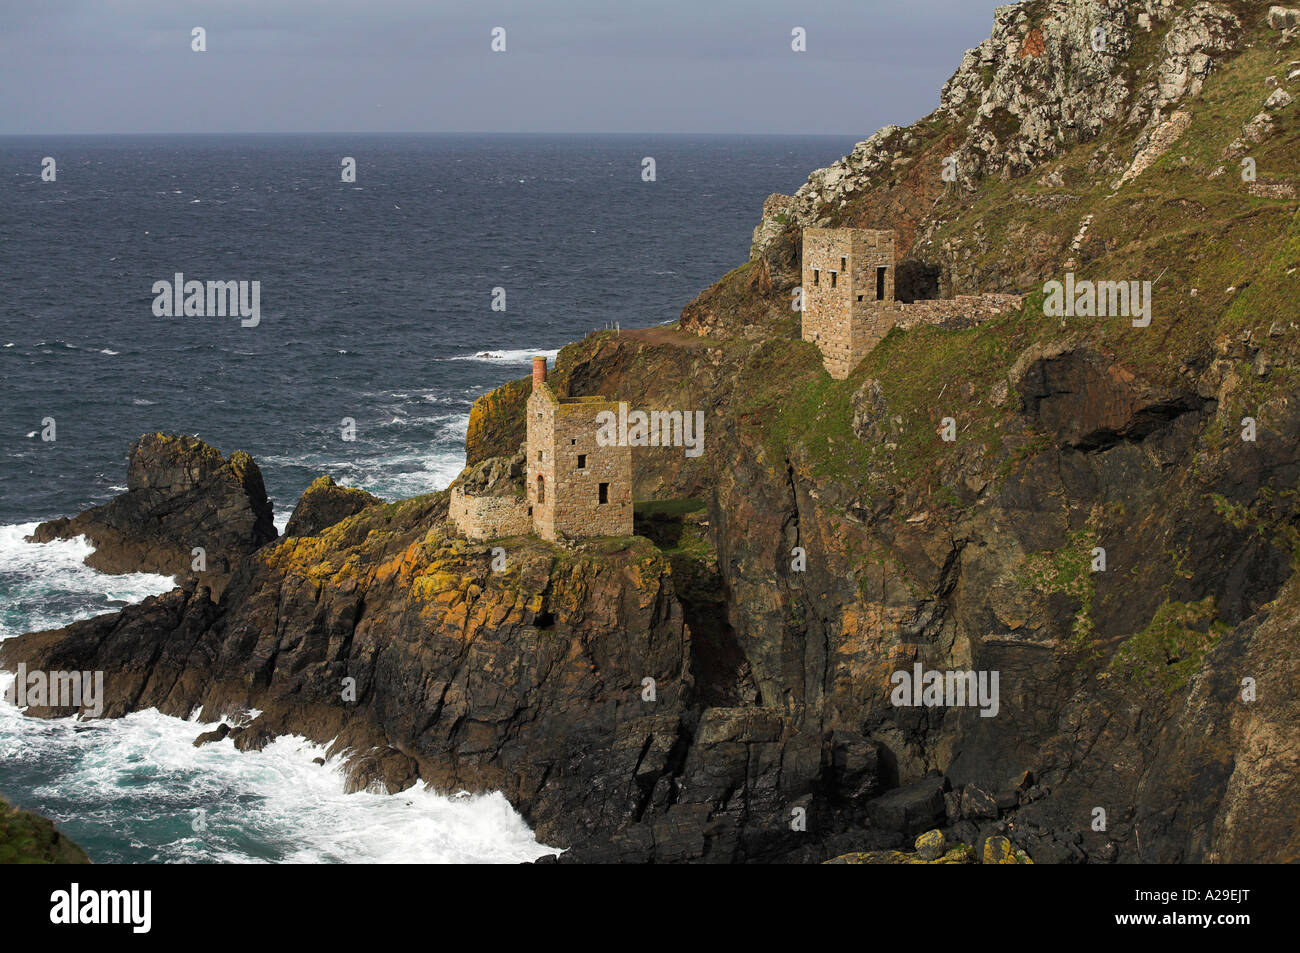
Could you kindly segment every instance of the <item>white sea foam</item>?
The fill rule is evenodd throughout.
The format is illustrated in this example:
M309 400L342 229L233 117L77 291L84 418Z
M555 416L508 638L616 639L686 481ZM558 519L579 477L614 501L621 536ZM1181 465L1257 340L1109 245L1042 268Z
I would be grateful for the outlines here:
M0 611L0 640L22 633L65 625L172 589L176 585L170 577L148 573L113 575L101 573L85 565L83 560L94 549L83 537L40 544L25 541L38 523L0 525L0 591L5 596Z
M433 451L421 450L383 450L374 455L349 457L318 454L290 457L267 457L262 464L265 468L295 466L304 468L314 473L328 473L341 485L360 488L383 498L396 499L440 491L449 485L464 467L464 451ZM456 435L455 425L446 425L447 434ZM458 432L463 435L463 426Z
M555 852L539 843L502 795L445 797L416 786L396 795L367 793L345 794L341 757L319 766L312 759L325 757L325 748L296 736L281 736L260 752L238 752L229 740L194 748L193 739L216 724L165 716L152 709L118 719L87 721L26 719L10 704L0 701L0 758L16 773L38 772L46 779L26 794L24 802L70 804L73 821L96 827L91 844L119 841L135 858L171 862L286 862L517 863ZM0 689L7 688L14 676L2 674Z
M477 361L486 363L508 365L521 364L525 365L529 364L534 356L543 356L552 361L559 352L558 349L546 350L506 349L481 351L472 354L453 356L447 360L468 361Z
M4 792L25 806L50 813L99 860L186 862L299 862L516 863L555 852L538 843L521 817L501 795L444 797L418 786L396 795L365 793L345 795L341 757L316 765L326 749L295 736L281 737L260 752L239 752L229 740L194 748L192 739L215 724L166 716L152 709L114 720L28 719L0 696L0 764L6 765ZM6 597L0 616L0 640L30 630L59 626L171 588L170 579L149 574L105 575L81 562L92 549L83 538L36 545L23 540L38 524L0 526L0 590ZM0 694L13 682L12 673L0 673Z

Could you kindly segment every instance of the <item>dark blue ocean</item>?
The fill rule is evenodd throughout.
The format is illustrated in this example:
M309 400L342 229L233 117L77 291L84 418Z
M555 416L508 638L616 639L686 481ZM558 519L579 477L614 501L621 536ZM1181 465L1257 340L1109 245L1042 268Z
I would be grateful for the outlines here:
M695 294L745 258L766 195L795 190L809 174L852 149L846 137L430 135L0 137L0 639L103 612L168 587L158 576L106 576L83 567L83 543L27 544L22 538L36 521L79 512L124 490L126 446L144 431L194 433L225 452L247 449L260 464L281 528L301 491L321 472L389 499L445 488L461 467L468 411L475 397L526 372L529 360L613 322L636 328L671 321ZM228 742L193 749L200 726L146 711L117 722L36 722L0 702L0 795L53 817L99 861L362 860L515 861L543 851L503 798L451 798L417 790L394 796L344 795L336 763L318 768L312 745L286 738L261 753L237 753ZM153 285L179 272L188 280L260 281L260 324L243 328L238 317L155 317ZM356 182L341 182L341 158L356 158ZM57 180L41 181L42 159L55 158ZM644 157L654 158L656 181L642 181ZM341 439L342 419L355 420L356 440ZM505 291L505 311L492 310L495 287ZM41 439L52 417L56 440Z

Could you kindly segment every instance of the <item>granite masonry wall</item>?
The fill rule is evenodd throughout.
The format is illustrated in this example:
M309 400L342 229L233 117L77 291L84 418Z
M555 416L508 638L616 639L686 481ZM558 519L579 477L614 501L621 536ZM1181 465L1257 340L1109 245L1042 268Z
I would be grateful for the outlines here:
M528 534L533 531L533 523L527 499L517 496L479 496L467 494L462 486L452 486L449 500L449 517L466 537L472 540L482 540Z

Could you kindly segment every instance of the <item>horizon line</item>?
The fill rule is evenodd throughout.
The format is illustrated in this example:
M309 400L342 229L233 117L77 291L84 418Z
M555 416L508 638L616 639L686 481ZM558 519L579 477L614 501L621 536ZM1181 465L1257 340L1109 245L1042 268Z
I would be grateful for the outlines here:
M871 133L795 133L738 131L728 132L707 132L672 130L618 131L579 130L573 131L558 131L412 130L364 131L350 130L295 131L238 130L227 130L218 132L170 131L90 132L86 131L66 132L12 132L0 131L0 137L27 137L36 138L62 136L250 136L274 135L295 136L339 136L384 135L416 136L421 135L460 135L505 136L520 135L589 136L601 135L616 136L749 136L779 138L866 138Z

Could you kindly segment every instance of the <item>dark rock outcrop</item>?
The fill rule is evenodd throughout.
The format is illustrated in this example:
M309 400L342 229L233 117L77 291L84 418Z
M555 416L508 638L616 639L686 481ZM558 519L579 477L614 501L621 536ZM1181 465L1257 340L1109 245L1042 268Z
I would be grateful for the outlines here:
M284 536L313 536L372 505L383 503L380 499L363 490L338 486L329 475L323 475L315 480L301 496L286 526Z
M129 453L126 493L70 519L65 517L38 525L31 538L38 542L84 535L96 550L86 558L86 564L108 573L149 572L175 576L187 585L205 585L218 596L241 559L277 537L272 510L259 468L248 454L237 450L227 461L218 451L195 437L149 434L132 444ZM204 550L197 571L195 548Z

